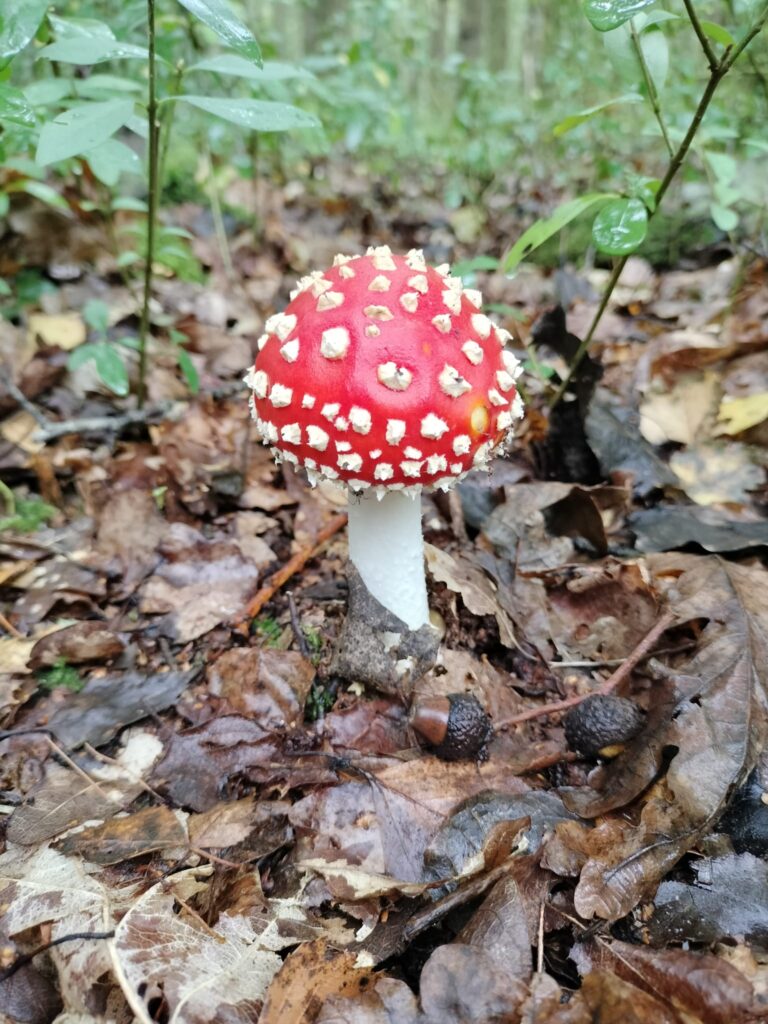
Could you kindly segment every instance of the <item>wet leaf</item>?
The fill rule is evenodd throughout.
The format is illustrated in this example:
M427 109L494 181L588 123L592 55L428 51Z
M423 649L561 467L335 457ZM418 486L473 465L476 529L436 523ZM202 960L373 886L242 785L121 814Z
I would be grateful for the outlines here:
M598 212L592 227L592 238L598 250L613 256L625 256L635 251L642 243L646 235L648 223L648 213L645 205L639 198L617 199L607 204Z
M768 545L768 522L737 518L718 509L696 506L658 506L637 511L629 517L628 524L636 536L636 548L646 552L661 552L694 545L711 552L737 552Z
M120 655L125 648L121 639L103 623L96 621L84 621L49 634L36 642L30 654L29 665L32 669L54 665L60 658L71 664L80 664L92 661L108 661Z
M65 746L73 748L87 742L95 746L103 745L117 733L118 729L173 705L185 688L198 674L197 668L185 672L175 671L146 675L136 671L91 678L79 693L71 695L64 706L53 714L49 722L50 729Z
M211 692L222 698L231 711L246 715L267 729L295 728L301 722L304 704L316 673L314 666L298 652L264 648L237 648L225 652L208 669L208 682Z
M287 822L289 804L277 800L258 802L251 796L240 800L218 804L202 814L191 815L188 823L190 839L194 847L205 849L223 849L236 846L248 840L249 856L263 857L289 842L294 834Z

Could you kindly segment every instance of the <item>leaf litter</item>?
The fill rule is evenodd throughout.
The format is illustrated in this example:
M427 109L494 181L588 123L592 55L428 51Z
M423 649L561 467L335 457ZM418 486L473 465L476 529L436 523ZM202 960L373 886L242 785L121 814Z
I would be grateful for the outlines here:
M766 335L765 268L759 259L656 273L638 260L620 286L573 401L548 423L538 382L517 447L489 476L462 484L459 501L430 499L425 523L430 596L445 635L438 663L415 687L414 701L468 691L478 697L495 727L484 763L447 763L419 749L398 694L378 695L333 674L331 652L345 615L344 535L334 530L318 553L313 544L339 510L334 494L310 490L257 445L237 381L267 317L280 308L296 277L327 257L328 211L306 193L268 254L242 236L233 253L237 285L212 272L207 288L169 278L159 283L158 300L186 337L203 386L189 399L174 367L159 357L149 382L152 401L167 403L153 423L35 441L36 419L2 389L0 462L18 503L46 501L53 510L36 530L5 529L0 540L0 925L0 1004L11 1024L28 1020L33 1003L41 1022L143 1021L456 1022L743 1024L768 1016L764 770L768 612L765 452ZM2 327L0 345L22 393L48 421L121 414L127 405L66 368L66 353L82 341L82 308L92 286L85 280L60 287L56 304ZM553 284L533 267L514 280L487 275L490 300L518 305L517 337L538 346L537 360L559 374L596 305L595 283L560 274L569 310L547 312ZM589 695L634 651L668 609L675 620L619 687L645 713L640 733L607 755L586 758L566 746L561 715L547 705ZM297 557L303 567L241 628L249 604L268 576ZM377 240L409 249L411 228L374 200ZM117 325L135 312L122 287L103 280L100 295ZM360 249L354 198L333 214L333 232ZM448 218L461 257L464 220Z

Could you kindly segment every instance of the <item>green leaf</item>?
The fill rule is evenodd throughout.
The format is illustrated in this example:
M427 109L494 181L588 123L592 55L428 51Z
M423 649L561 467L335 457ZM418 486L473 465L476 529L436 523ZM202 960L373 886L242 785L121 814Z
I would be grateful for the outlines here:
M470 259L460 261L452 265L451 274L457 277L468 277L478 271L493 271L497 269L499 265L498 258L485 255L481 255Z
M661 183L660 179L646 177L638 175L634 175L629 177L629 183L628 192L631 197L642 200L650 212L654 212L656 208L656 196L660 187Z
M109 306L104 302L97 299L90 299L84 306L82 310L82 317L86 324L98 333L103 334L107 331L109 324Z
M63 39L87 37L93 38L98 37L115 40L115 36L111 27L104 22L96 19L86 18L68 18L62 17L53 12L49 12L48 21L57 39Z
M146 213L148 208L145 201L133 197L127 196L114 199L112 206L113 210L122 210L141 213Z
M123 126L133 113L133 99L120 99L77 106L58 115L54 120L43 125L39 139L36 156L37 163L42 166L72 157L94 148Z
M666 37L661 30L641 34L640 43L649 73L658 91L662 90L666 81L669 68L669 45Z
M700 25L705 34L718 43L725 46L731 46L735 44L735 40L733 36L727 29L720 25L707 20L701 20Z
M96 343L85 343L72 350L67 359L67 368L71 373L87 362L95 358L95 353Z
M710 213L714 222L719 229L725 232L731 232L738 226L739 220L739 216L733 209L723 206L717 202L710 205Z
M198 372L186 350L177 346L176 354L179 367L183 375L192 394L198 394L200 385L199 376Z
M39 52L38 57L60 62L88 66L107 61L130 58L147 60L148 52L146 48L98 36L94 37L83 36L59 40L45 47Z
M245 58L261 66L262 57L259 45L248 27L236 17L224 0L179 0L180 4L208 27L232 49Z
M236 54L222 53L203 60L189 67L188 71L205 71L234 76L261 82L278 81L299 78L315 78L310 72L297 65L275 61L269 61L259 68L251 62Z
M729 183L733 181L736 177L738 172L738 163L730 154L711 151L706 151L704 155L715 176L720 182Z
M60 193L46 183L34 180L26 180L20 190L34 197L52 207L56 209L70 213L70 206Z
M0 121L16 125L20 127L34 127L36 122L34 112L22 91L4 83L0 83Z
M570 222L596 205L615 198L617 193L591 193L563 203L549 218L536 221L517 241L504 258L502 262L504 272L509 274L533 251L557 233Z
M648 222L648 214L645 205L640 199L634 198L626 199L622 198L607 204L597 215L593 224L592 233L593 240L598 250L609 255L624 256L636 250L645 238Z
M186 102L204 111L251 130L266 132L273 131L285 131L298 128L315 128L321 125L315 116L291 105L277 102L249 99L214 98L192 95L180 95L176 99Z
M78 96L88 99L97 99L116 98L114 94L122 94L141 93L143 89L141 83L134 80L114 75L96 73L90 75L85 79L77 82L77 88Z
M601 103L568 116L553 127L553 135L558 137L570 131L593 117L597 114L614 105L643 102L643 97L636 93L628 93Z
M120 356L110 344L105 342L99 342L94 345L94 352L96 368L100 378L105 385L118 396L126 396L129 392L129 381L126 368Z
M23 91L28 102L34 107L38 107L56 104L71 95L72 81L61 78L46 78L25 86Z
M594 28L601 32L610 31L620 26L640 12L653 4L656 0L584 0L583 9L586 16Z
M46 12L50 0L3 0L0 16L0 68L5 66L9 59L22 50L34 37Z
M7 297L11 295L12 291L9 285L5 279L0 278L0 297Z
M125 173L141 175L143 171L142 163L137 153L122 142L113 138L109 138L96 147L89 150L84 154L95 176L104 184L112 188L117 185L121 175Z

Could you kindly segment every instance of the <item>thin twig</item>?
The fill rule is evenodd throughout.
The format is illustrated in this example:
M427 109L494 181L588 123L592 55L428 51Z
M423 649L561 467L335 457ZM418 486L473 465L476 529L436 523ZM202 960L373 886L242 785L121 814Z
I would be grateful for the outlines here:
M629 23L632 40L645 83L651 105L665 143L670 159L675 154L662 114L657 90L648 66L639 36L634 23L634 19L630 19Z
M718 58L709 40L706 35L700 22L692 0L683 0L689 19L705 54L709 65L710 71L714 72L718 65Z
M33 435L33 441L45 443L64 436L75 434L108 433L119 433L129 426L161 418L169 411L170 407L167 402L156 405L131 410L116 416L84 417L55 423L48 421L44 427Z
M12 378L10 367L4 364L4 369L6 374L5 387L9 394L17 403L22 408L26 411L33 417L40 427L45 428L49 425L50 421L27 397L23 392L15 383Z
M594 693L606 695L612 692L621 684L640 662L650 654L657 641L675 621L675 614L671 611L666 611L630 654L612 674ZM533 719L569 709L580 704L593 693L587 693L530 709L502 721L493 726L497 732L502 728L522 723Z
M0 628L15 638L22 638L23 634L8 620L4 614L0 613Z
M293 593L291 590L286 593L289 607L292 630L294 637L300 652L305 659L310 659L311 654L306 637L302 629Z
M19 955L11 965L0 972L0 982L4 982L14 974L22 967L29 963L38 955L65 942L91 940L104 940L114 937L114 930L100 932L77 932L58 937L38 947L30 952Z
M291 577L301 570L308 561L317 554L323 545L347 524L347 513L342 513L337 515L319 532L312 545L305 547L286 563L281 569L274 573L252 599L247 606L244 620L237 625L237 630L247 632L248 621L253 619Z

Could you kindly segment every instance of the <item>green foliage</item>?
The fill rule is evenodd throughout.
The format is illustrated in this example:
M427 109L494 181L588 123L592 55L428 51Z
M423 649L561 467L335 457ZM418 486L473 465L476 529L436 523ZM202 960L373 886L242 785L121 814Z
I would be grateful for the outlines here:
M62 656L56 660L53 666L47 669L39 671L36 675L40 687L45 690L50 691L58 687L63 687L73 692L79 692L84 685L77 670L67 663Z
M15 497L12 491L0 481L0 494L3 498L6 506L7 515L0 519L0 531L13 531L21 533L31 533L36 531L56 515L57 509L36 495L29 497Z
M258 619L254 620L252 624L252 633L261 638L264 647L274 647L278 646L282 632L282 628L276 619L271 616L263 616Z
M305 705L305 717L308 722L314 722L321 718L332 709L335 703L335 696L323 685L315 682L309 691Z

